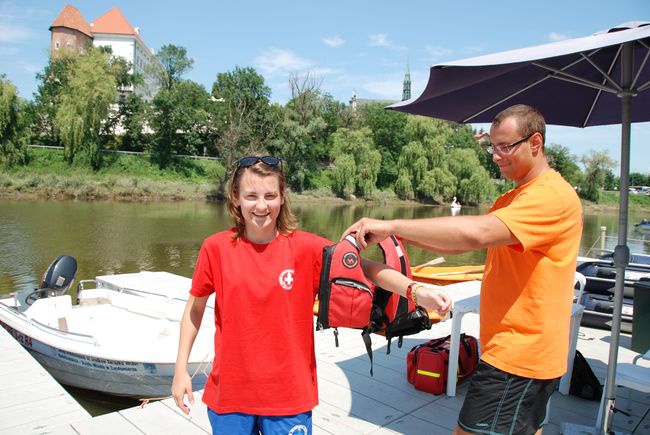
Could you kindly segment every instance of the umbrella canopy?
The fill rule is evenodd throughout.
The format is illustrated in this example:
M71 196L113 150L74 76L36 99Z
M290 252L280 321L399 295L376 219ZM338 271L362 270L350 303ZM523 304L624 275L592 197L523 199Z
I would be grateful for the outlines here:
M391 105L390 109L465 123L491 122L495 115L509 106L520 103L532 105L541 111L549 124L579 127L622 123L622 105L619 97L623 93L622 72L623 46L627 43L632 44L631 66L634 72L630 88L635 95L632 122L650 121L650 23L635 22L622 25L590 36L452 62L431 67L429 81L423 93L418 97Z
M617 271L608 369L605 396L597 424L599 430L604 433L608 432L616 393L616 374L625 270L629 262L629 249L627 245L627 226L631 122L650 121L650 22L630 22L590 36L431 66L428 84L419 97L391 105L389 109L465 123L491 122L497 113L514 104L528 104L540 110L549 124L579 127L614 124L621 124L621 170L618 244L615 249L614 260Z

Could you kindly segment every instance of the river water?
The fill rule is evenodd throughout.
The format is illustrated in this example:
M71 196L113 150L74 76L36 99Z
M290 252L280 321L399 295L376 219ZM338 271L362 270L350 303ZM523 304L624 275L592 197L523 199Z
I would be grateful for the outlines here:
M223 203L185 202L141 203L14 200L0 200L0 294L19 290L37 288L42 275L52 261L61 254L73 255L78 261L77 280L94 278L99 275L136 272L141 270L164 271L190 277L202 240L210 234L231 227L232 222ZM316 233L333 240L338 240L343 230L360 217L365 216L388 219L451 216L451 210L447 207L408 205L366 205L330 204L326 202L292 203L302 229ZM614 211L585 212L583 233L580 255L586 255L590 249L601 247L601 227L606 226L605 249L613 249L617 242L618 212ZM76 390L72 394L92 413L97 414L134 405L132 402L103 397ZM650 253L650 234L635 231L634 224L648 215L630 212L628 234L631 252ZM485 258L485 250L458 255L445 255L445 265L482 264ZM421 264L439 256L413 247L407 247L411 265ZM465 207L460 210L460 215L473 215L485 213L485 208ZM381 254L375 246L364 255L378 260Z

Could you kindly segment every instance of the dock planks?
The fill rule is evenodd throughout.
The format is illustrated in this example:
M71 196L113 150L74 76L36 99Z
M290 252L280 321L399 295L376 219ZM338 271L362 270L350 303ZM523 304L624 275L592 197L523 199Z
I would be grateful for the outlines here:
M386 355L385 338L373 335L374 377L369 376L370 363L358 331L341 329L339 333L340 348L335 347L331 331L317 332L315 336L320 402L313 414L314 434L448 434L453 430L467 387L466 382L459 385L456 397L436 396L415 390L406 380L406 355L412 346L425 340L449 334L452 322L442 322L416 336L406 337L402 349L393 341L390 355ZM196 403L190 417L183 415L169 399L92 418L73 404L75 410L65 411L67 402L73 401L47 374L17 343L6 343L11 337L4 331L0 336L0 388L5 394L0 395L0 435L7 433L88 434L203 434L211 432L205 406L200 400L201 391L195 394ZM545 428L545 435L559 434L562 423L595 426L598 403L556 393L551 400L549 424ZM630 418L618 412L613 417L613 430L629 434L637 426L636 433L650 433L650 415L639 421L650 405L650 396L619 387L616 406L632 414ZM609 348L609 332L582 327L578 347L603 383L605 378ZM630 362L636 353L630 350L630 336L622 335L618 361ZM478 337L478 315L469 313L463 320L462 330ZM16 362L19 349L29 357L23 362ZM30 414L36 408L49 410L38 416ZM15 421L14 426L7 426L7 420Z

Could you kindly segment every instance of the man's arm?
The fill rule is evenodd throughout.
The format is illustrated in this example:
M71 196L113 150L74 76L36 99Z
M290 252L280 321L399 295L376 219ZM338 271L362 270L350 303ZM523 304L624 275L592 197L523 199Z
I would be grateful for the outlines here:
M355 231L357 240L363 248L383 240L391 234L395 235L414 245L434 252L452 254L496 246L501 246L519 243L518 239L513 235L505 224L495 216L489 214L480 216L463 216L415 219L379 220L367 218L363 218L350 226L344 233L342 237Z

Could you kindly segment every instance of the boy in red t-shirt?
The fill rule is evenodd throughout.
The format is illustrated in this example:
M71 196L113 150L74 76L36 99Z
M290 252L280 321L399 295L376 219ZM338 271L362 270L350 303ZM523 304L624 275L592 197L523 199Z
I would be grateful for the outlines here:
M190 409L182 402L185 396L193 403L191 380L187 370L187 361L203 315L208 297L215 292L215 357L203 396L214 433L288 433L299 430L311 434L311 411L318 403L317 382L313 330L313 304L317 294L323 248L333 243L321 237L296 229L295 219L286 200L286 187L280 159L272 156L241 158L229 186L228 209L235 222L235 227L215 234L205 239L197 259L189 297L181 324L180 340L172 391L177 406L187 414ZM412 280L387 266L363 259L365 272L372 281L384 288L405 294ZM438 289L420 288L416 296L419 303L444 315L450 309L451 301L447 294Z

